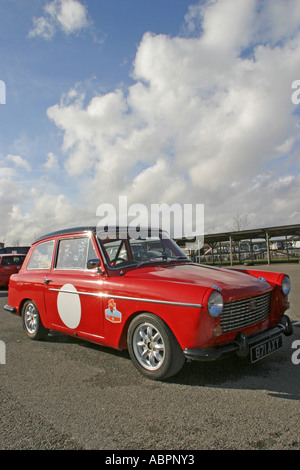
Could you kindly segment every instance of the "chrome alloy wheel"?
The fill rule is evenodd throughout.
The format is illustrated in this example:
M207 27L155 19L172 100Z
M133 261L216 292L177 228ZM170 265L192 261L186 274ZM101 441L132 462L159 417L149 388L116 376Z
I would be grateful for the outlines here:
M39 316L34 304L32 303L28 303L25 310L24 315L24 323L27 330L29 334L33 334L35 333L38 326L38 320Z
M24 304L22 310L22 319L23 327L28 337L33 340L38 340L42 339L46 337L49 331L43 324L37 307L33 300L27 300Z
M165 347L163 339L161 334L158 329L154 327L151 323L141 323L135 330L133 336L133 348L136 358L141 365L146 369L150 371L156 370L160 368L164 362L165 354Z

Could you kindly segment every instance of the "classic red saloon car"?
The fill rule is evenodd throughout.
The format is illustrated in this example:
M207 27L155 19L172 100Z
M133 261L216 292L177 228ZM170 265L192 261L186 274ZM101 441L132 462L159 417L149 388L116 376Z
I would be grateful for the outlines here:
M13 274L18 273L19 270L25 258L25 255L19 254L0 254L0 286L8 286L10 277Z
M241 356L250 356L252 363L281 348L283 334L292 335L292 323L284 313L289 306L288 299L291 284L287 275L277 273L241 270L223 269L195 264L188 259L173 240L164 231L143 230L134 237L125 229L116 229L99 233L95 227L64 230L43 236L33 244L19 273L10 277L7 311L22 316L24 329L29 337L36 340L44 338L51 329L99 344L122 350L127 348L134 364L141 373L152 379L163 379L178 373L186 359L211 360L233 352Z

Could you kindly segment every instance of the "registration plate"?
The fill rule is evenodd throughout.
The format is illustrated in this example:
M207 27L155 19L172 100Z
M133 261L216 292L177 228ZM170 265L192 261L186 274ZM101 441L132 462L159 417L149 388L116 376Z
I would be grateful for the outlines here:
M265 341L254 346L250 349L251 359L252 363L257 361L271 354L276 351L282 347L282 336L279 336L266 341Z

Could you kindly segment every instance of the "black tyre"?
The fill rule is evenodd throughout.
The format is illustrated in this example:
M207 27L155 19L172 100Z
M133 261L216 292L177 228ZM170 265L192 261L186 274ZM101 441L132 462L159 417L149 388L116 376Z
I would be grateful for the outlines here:
M185 358L181 349L175 337L165 322L155 315L148 313L143 313L134 318L129 326L127 336L128 350L132 361L136 368L145 376L153 380L161 380L172 376L179 372L185 362Z
M22 311L22 317L23 327L26 333L29 338L35 340L39 340L44 338L48 335L49 330L44 327L41 320L38 310L34 302L30 300L25 302Z

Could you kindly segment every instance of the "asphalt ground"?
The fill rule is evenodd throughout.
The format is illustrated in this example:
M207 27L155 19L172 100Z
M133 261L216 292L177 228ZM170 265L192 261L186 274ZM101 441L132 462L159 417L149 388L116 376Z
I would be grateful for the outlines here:
M23 331L20 318L4 311L2 307L7 301L7 293L3 288L0 292L0 340L6 344L6 364L0 364L0 450L87 450L92 449L109 451L115 457L122 455L121 451L126 450L135 455L134 450L163 451L188 451L192 456L194 451L207 449L274 450L284 449L300 450L300 364L294 364L292 360L294 342L300 339L300 327L295 327L293 337L284 337L283 349L254 364L234 356L212 363L188 362L178 375L164 382L149 381L138 373L132 364L127 353L112 350L59 334L50 334L46 340L39 342L28 340ZM300 300L300 264L287 264L261 268L288 273L292 281L290 317L294 320L300 320L299 304Z

